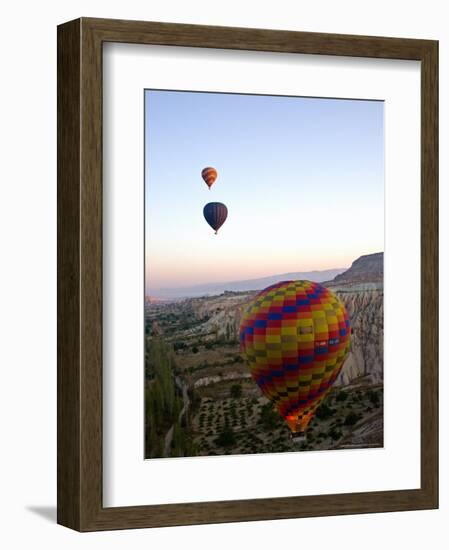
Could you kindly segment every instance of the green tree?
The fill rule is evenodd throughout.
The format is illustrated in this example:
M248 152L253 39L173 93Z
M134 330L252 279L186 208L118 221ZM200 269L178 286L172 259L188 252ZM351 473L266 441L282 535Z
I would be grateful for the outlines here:
M278 413L274 410L271 402L270 402L262 406L260 413L260 421L264 428L269 429L274 429L279 422L279 417Z
M174 424L173 435L171 445L171 451L170 455L175 457L179 457L184 456L184 444L185 442L184 433L178 421Z
M241 397L242 395L242 388L241 384L233 384L230 389L230 396L237 399Z
M236 440L236 437L232 427L226 424L221 431L219 435L215 440L218 445L224 447L229 447L235 444Z
M315 415L315 417L319 420L325 420L331 417L335 414L336 410L330 407L324 402L317 408Z
M350 412L346 417L344 421L344 425L347 426L352 426L356 424L361 418L361 415L353 412Z
M335 441L341 438L342 436L342 432L338 430L335 427L331 429L328 434L330 438L334 441Z
M336 401L339 402L344 402L346 401L348 397L348 393L345 391L341 391L337 394L336 399Z
M166 432L179 415L180 407L179 399L176 395L176 389L174 377L174 364L171 350L164 341L159 338L154 338L146 340L146 374L151 373L151 378L147 378L147 388L145 392L145 417L146 423L145 434L146 456L162 456L163 448L163 440Z
M367 394L369 399L371 403L374 407L378 407L380 405L380 401L379 394L373 390L369 390Z

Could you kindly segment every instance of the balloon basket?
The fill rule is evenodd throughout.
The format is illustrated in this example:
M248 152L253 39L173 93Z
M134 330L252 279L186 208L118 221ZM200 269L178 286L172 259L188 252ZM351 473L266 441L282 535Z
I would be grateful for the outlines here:
M307 439L305 432L294 432L296 433L291 433L291 435L290 437L293 443L298 444L305 442Z

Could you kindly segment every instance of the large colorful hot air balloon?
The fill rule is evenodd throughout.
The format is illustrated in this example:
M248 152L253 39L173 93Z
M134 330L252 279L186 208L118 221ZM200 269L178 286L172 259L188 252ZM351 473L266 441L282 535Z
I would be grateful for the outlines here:
M212 202L207 204L206 204L203 210L203 214L208 224L215 230L215 234L217 234L218 230L223 224L226 221L228 213L227 207L223 203L217 202Z
M209 190L216 180L218 175L216 169L212 167L207 167L202 170L201 174L203 179L207 185L209 189Z
M279 282L258 293L245 310L240 327L240 340L241 350L249 366L252 376L266 397L272 401L289 426L294 438L302 438L306 429L316 410L330 390L342 368L350 348L350 322L344 305L332 291L314 282L300 280Z

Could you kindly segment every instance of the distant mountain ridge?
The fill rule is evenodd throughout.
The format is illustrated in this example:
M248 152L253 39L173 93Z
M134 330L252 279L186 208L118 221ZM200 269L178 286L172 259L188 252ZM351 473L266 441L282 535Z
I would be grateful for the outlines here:
M186 297L191 297L210 296L220 294L226 291L237 292L256 290L261 290L271 285L284 280L297 280L302 279L309 280L320 283L331 280L348 269L346 268L334 268L336 269L305 271L307 272L293 272L274 275L266 277L245 280L202 284L188 287L170 288L164 288L151 293L151 296L160 299L178 299Z
M334 268L334 269L284 273L265 277L245 280L201 284L184 287L158 289L151 294L151 298L147 296L147 301L154 301L177 300L185 298L194 298L204 296L212 296L219 295L225 292L235 292L258 291L278 282L286 280L298 280L303 279L325 284L329 287L341 287L347 285L360 285L367 288L371 286L382 287L383 279L383 252L379 252L361 256L354 261L350 268Z

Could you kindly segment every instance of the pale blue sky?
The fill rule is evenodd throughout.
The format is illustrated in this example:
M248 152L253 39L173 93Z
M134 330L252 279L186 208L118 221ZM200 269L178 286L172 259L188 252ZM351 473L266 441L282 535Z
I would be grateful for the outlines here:
M294 271L346 267L358 256L384 250L384 121L383 102L350 100L146 90L145 94L146 292L150 294L161 288L187 286L207 282L247 279ZM229 211L228 219L216 236L203 217L202 211L205 204L212 201L225 202ZM210 192L200 176L204 166L214 166L218 172L218 178Z

